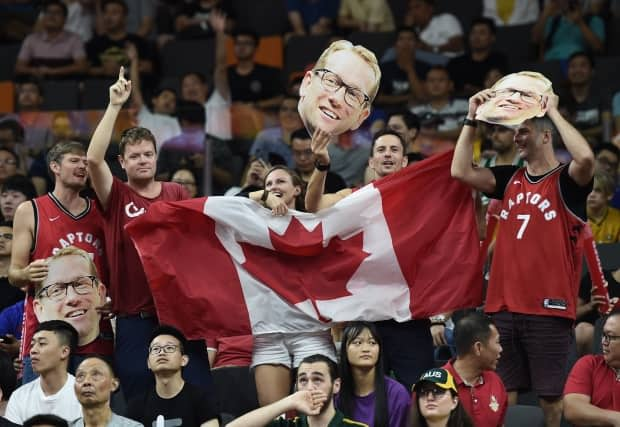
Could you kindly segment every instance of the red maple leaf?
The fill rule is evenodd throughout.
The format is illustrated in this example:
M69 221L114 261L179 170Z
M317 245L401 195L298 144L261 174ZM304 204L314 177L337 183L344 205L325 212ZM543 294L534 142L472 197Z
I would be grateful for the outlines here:
M269 287L291 304L295 304L309 300L316 306L316 300L328 300L351 295L345 287L361 263L369 254L363 251L363 231L345 239L333 237L325 248L322 244L323 236L321 223L310 233L294 216L285 233L281 236L270 230L270 237L274 250L240 242L246 258L243 267L253 276Z

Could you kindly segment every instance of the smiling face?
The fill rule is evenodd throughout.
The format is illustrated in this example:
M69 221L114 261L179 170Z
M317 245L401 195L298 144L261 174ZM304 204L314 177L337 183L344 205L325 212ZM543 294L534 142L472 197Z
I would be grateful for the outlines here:
M570 84L575 85L582 85L586 84L590 82L592 77L592 65L588 57L584 55L577 55L570 60L568 64L567 75L568 80Z
M323 73L308 70L303 80L300 90L299 113L310 134L317 128L334 135L338 135L350 130L357 129L370 112L368 103L358 106L351 106L345 102L345 88L343 87L335 91L327 90L321 80ZM352 49L335 51L328 56L323 66L317 68L329 70L342 80L348 86L358 89L365 94L372 96L371 92L375 84L374 68Z
M74 390L80 404L85 408L95 408L101 405L109 402L111 394L118 388L119 382L114 376L109 366L101 359L95 357L91 357L84 360L78 367L75 373L75 381Z
M126 172L129 181L137 181L150 180L155 177L157 157L154 145L152 141L145 140L141 140L137 143L129 144L125 145L125 151L123 155L119 155L119 161L122 167Z
M181 345L178 339L171 335L159 335L153 339L149 347L149 354L147 362L148 368L155 373L172 372L180 372L182 367L186 366L189 360L187 355L182 354Z
M541 76L513 73L499 80L492 88L496 95L480 106L476 113L476 119L490 123L501 124L507 126L520 124L530 118L543 116L547 111L544 105L544 96L552 93L550 82Z
M85 276L90 276L94 274L90 263L80 255L68 255L50 260L48 266L48 274L38 291L50 285L59 283L64 284L77 281L83 282L85 290L82 295L78 294L73 287L68 286L65 295L56 300L48 295L36 295L34 302L34 311L39 322L51 320L63 320L71 324L78 331L78 344L81 346L89 343L96 339L99 334L99 323L101 316L95 309L105 303L106 291L105 286L97 279L93 288L91 279L84 279Z
M265 189L276 196L280 198L284 201L288 208L293 209L295 208L295 199L301 192L301 187L294 184L291 175L286 171L282 169L273 169L265 178Z
M405 154L401 143L397 136L388 134L378 137L374 144L372 156L369 160L369 166L375 173L378 178L380 178L389 175L398 171L407 165L407 158Z

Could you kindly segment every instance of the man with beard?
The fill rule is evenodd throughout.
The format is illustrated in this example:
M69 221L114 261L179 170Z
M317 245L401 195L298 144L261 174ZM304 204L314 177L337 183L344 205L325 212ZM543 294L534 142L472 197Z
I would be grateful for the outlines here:
M110 405L111 394L119 388L119 381L110 362L102 357L94 355L87 358L82 361L76 370L74 390L82 409L82 416L69 425L76 427L114 426L119 427L141 427L142 424L116 414L112 412Z
M80 192L86 186L87 174L85 148L80 142L60 142L49 150L47 157L47 163L55 179L54 191L19 205L15 214L13 243L9 273L9 281L16 287L30 286L31 291L43 282L48 273L47 259L62 248L71 245L84 250L91 256L99 272L105 272L102 220L101 215L93 200L81 196ZM37 321L33 308L34 293L30 292L25 307L25 315L21 354L24 359L24 384L34 378L28 359L30 343ZM103 344L99 351L109 355L112 350L111 344L107 346Z
M333 396L340 390L341 382L336 364L325 356L317 354L307 357L301 361L297 371L296 386L297 392L271 404L255 410L244 415L229 423L227 427L242 427L250 425L256 426L277 427L325 426L335 427L342 426L353 426L366 427L368 425L345 418L341 412L335 408ZM281 414L292 410L299 411L302 415L291 419L276 418Z

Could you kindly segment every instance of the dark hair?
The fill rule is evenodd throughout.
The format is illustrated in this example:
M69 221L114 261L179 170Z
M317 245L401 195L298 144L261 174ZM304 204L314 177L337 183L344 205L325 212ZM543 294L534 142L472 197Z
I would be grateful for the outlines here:
M450 80L454 80L453 79L448 68L444 65L436 64L437 65L433 65L427 70L426 74L427 78L428 76L431 71L435 71L437 70L442 71L447 75Z
M457 356L463 356L470 353L472 346L477 342L487 343L491 335L491 326L494 324L490 317L482 313L476 312L472 312L460 319L456 324L454 330L454 338Z
M20 78L19 81L19 88L23 87L25 85L32 85L36 87L41 97L44 95L44 90L39 79L32 77L26 77L24 78Z
M271 168L265 175L264 183L266 183L268 176L274 171L279 169L285 171L291 178L293 186L299 186L301 189L300 194L296 196L295 201L295 209L301 211L305 211L305 189L306 185L299 175L293 170L284 165L276 165Z
M303 139L301 140L311 139L311 137L307 130L304 128L299 128L292 133L290 137L291 142L295 139Z
M31 427L44 426L50 425L56 427L68 427L68 422L64 419L58 416L51 414L40 414L32 417L23 422L23 427Z
M48 7L52 6L56 6L61 7L64 18L67 18L68 14L68 9L66 5L60 0L46 0L42 5L42 9L44 13L47 11Z
M61 163L64 155L69 154L79 154L81 155L86 154L86 150L85 146L81 142L75 141L60 141L51 148L48 152L46 158L48 166L53 162Z
M418 116L407 109L403 108L392 112L388 115L386 122L389 122L390 119L395 116L399 116L402 117L404 122L408 129L414 128L419 131L420 129L420 120Z
M125 1L121 0L103 0L101 4L101 10L105 10L106 6L110 4L116 4L122 7L124 12L124 15L127 16L129 11L128 7Z
M615 145L611 143L607 142L605 142L598 144L593 150L595 155L599 154L602 151L608 151L615 155L620 161L620 149Z
M0 146L0 151L3 151L8 153L12 155L15 161L16 167L19 168L20 166L20 159L14 150L10 149L9 148Z
M474 423L464 409L460 401L460 399L455 409L451 411L446 426L449 427L474 427ZM428 424L426 420L423 416L419 404L419 398L415 398L415 405L417 405L418 419L418 425L421 427L428 427ZM453 397L456 396L452 390L449 390Z
M414 34L414 39L415 37L416 41L420 38L417 32L413 26L409 26L403 25L397 28L395 32L395 41L397 40L401 33L405 32L409 32Z
M13 359L8 353L4 351L0 351L0 388L2 395L2 400L7 401L17 386L17 378L16 373L13 367Z
M570 55L567 61L567 64L571 64L572 60L578 57L583 57L587 59L589 63L591 68L595 68L595 61L593 56L589 53L585 51L577 51Z
M6 227L13 228L13 221L7 220L3 220L1 221L0 222L0 227Z
M383 348L382 341L376 326L372 322L357 321L348 323L343 332L340 353L340 365L342 382L339 394L339 405L340 409L346 416L351 417L354 410L356 397L354 393L355 388L353 374L351 366L348 360L347 349L351 342L362 333L364 329L368 330L379 346L379 350L378 359L374 371L374 391L375 395L374 422L374 427L388 427L389 423L389 416L383 359Z
M31 200L37 196L35 187L29 178L20 174L16 174L7 178L4 182L0 188L0 192L10 191L14 191L21 192L25 196L27 200Z
M526 120L532 123L535 128L540 132L548 129L551 133L552 139L556 137L558 134L557 128L551 119L547 115L540 117L533 117Z
M117 378L116 370L112 359L108 357L98 354L88 354L78 365L78 367L87 360L90 359L97 359L103 362L107 366L111 373L114 378Z
M186 78L191 76L195 76L201 83L206 85L208 82L206 76L202 73L198 71L189 71L182 75L180 80L181 82Z
M479 16L481 17L475 17L471 22L470 29L470 33L474 26L479 25L486 25L494 36L497 32L497 28L495 23L493 19L483 16Z
M155 137L149 129L142 127L134 127L126 129L122 132L119 144L119 154L124 157L126 146L129 145L136 145L145 140L151 142L156 153L157 148L156 141Z
M238 28L240 29L236 29L233 33L233 37L236 43L236 39L240 36L248 36L252 38L255 46L258 46L260 38L257 32L250 28Z
M1 121L0 122L0 130L10 130L13 135L14 142L24 142L24 129L22 125L18 121L14 119L6 119Z
M337 364L333 360L326 356L322 354L313 354L315 355L308 356L301 360L299 367L301 364L324 363L327 365L332 382L336 379L340 378Z
M192 124L199 124L204 126L205 120L205 110L204 106L197 102L183 100L179 100L177 103L176 111L178 122L186 122Z
M161 86L163 87L156 88L153 92L151 96L152 98L157 97L161 95L162 93L167 91L171 92L176 96L177 94L175 89L171 87L167 86Z
M375 133L373 137L370 153L370 157L372 157L374 153L374 150L377 140L381 137L388 135L392 135L397 137L403 149L403 156L406 152L406 143L401 135L397 132L388 128L385 128Z
M69 346L71 354L73 354L78 344L78 332L72 325L67 322L60 320L51 320L40 323L35 330L35 334L41 331L50 331L55 333L58 337L61 344Z
M178 340L180 344L180 350L181 354L186 354L187 346L188 341L184 335L180 330L175 327L170 325L162 324L154 329L150 336L149 343L149 347L151 342L159 336L164 335L168 335L172 336Z

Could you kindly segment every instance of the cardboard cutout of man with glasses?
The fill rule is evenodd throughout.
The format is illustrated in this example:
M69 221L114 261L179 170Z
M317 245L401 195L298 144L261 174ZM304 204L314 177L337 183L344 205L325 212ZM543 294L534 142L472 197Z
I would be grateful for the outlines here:
M544 116L547 110L546 100L548 95L553 95L552 84L544 75L537 72L522 71L504 76L492 86L493 96L478 108L475 118L488 123L510 126L516 126L531 118Z
M82 347L92 343L100 336L100 325L101 315L97 308L104 305L106 298L106 289L104 284L99 280L96 268L88 253L78 248L70 246L59 251L48 260L48 275L35 289L35 297L33 305L38 322L53 320L64 320L73 326L78 332L78 347Z

